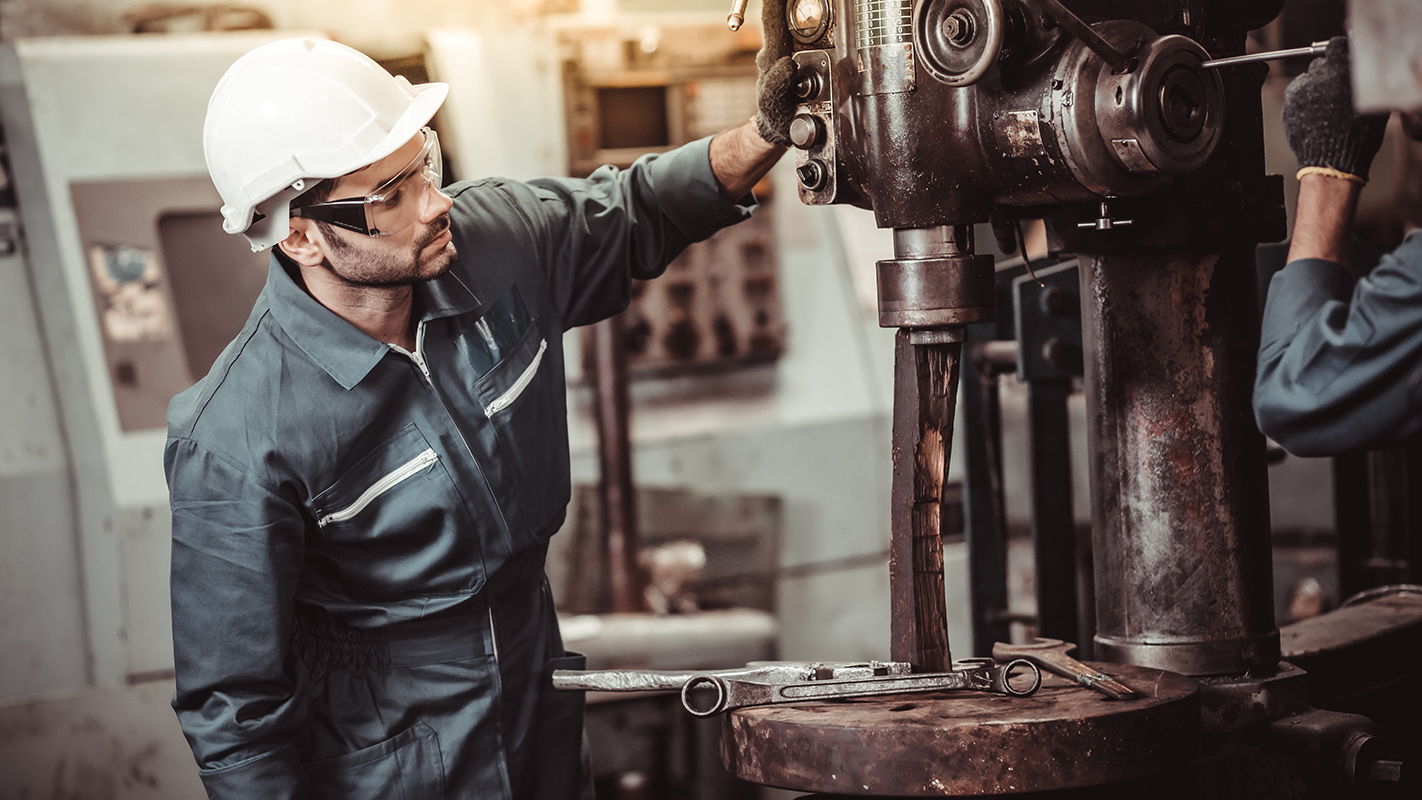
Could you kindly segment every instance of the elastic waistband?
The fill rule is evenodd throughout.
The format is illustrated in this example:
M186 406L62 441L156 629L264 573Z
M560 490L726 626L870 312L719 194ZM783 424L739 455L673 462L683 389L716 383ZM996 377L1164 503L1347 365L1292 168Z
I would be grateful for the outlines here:
M396 623L376 628L356 628L312 616L297 614L293 644L294 649L310 667L384 669L432 664L489 655L494 652L488 608L480 602L481 611L436 619Z

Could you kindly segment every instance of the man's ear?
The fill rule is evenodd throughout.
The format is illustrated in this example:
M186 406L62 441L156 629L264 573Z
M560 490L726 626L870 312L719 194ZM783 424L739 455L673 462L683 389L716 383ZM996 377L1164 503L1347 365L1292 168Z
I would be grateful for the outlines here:
M283 252L299 266L309 267L320 265L325 257L319 230L309 219L295 218L289 221L289 236L278 244Z

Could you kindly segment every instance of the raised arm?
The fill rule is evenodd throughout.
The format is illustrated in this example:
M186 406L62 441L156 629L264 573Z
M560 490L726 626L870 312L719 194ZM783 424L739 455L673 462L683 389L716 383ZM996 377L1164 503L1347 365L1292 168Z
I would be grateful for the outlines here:
M765 176L786 151L784 146L767 142L760 134L754 121L749 121L739 126L724 131L713 138L710 145L710 163L721 192L726 199L736 201L746 196L757 182Z
M1303 259L1321 259L1333 262L1351 270L1350 255L1356 211L1362 184L1343 178L1317 173L1307 173L1301 176L1293 236L1288 255L1288 263Z

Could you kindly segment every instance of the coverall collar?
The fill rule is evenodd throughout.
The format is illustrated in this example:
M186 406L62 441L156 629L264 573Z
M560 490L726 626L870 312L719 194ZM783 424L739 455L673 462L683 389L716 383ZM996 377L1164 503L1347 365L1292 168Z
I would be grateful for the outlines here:
M279 325L306 354L347 391L357 385L389 351L389 345L374 339L321 304L304 290L293 276L300 269L283 254L273 247L266 290L272 315ZM414 306L422 322L474 311L480 303L471 290L450 271L436 280L414 284Z

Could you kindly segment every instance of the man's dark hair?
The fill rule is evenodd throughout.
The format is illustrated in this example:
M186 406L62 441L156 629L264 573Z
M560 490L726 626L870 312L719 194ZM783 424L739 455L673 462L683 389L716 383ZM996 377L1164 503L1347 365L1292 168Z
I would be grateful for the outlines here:
M326 202L331 196L334 190L335 179L324 179L318 181L309 189L290 201L289 208L293 210ZM334 229L332 225L322 220L312 220L317 227L326 238L330 241Z

